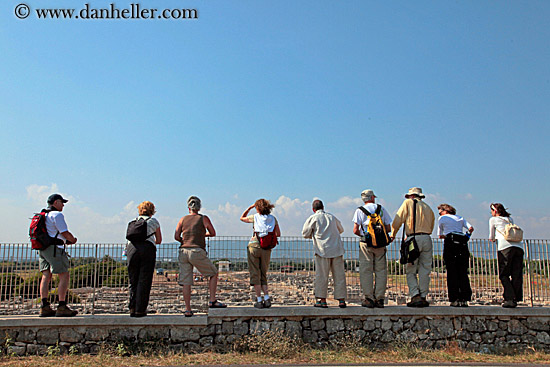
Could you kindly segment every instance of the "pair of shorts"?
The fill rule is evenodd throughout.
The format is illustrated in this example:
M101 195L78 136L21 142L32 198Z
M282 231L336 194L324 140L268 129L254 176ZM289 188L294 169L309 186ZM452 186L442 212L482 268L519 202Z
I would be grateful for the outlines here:
M70 264L68 256L65 250L54 245L52 245L44 250L39 250L39 269L41 272L49 270L52 274L59 274L68 272Z
M179 265L179 279L178 283L181 285L193 285L193 266L204 276L209 278L217 274L218 272L217 268L207 256L207 254L205 250L201 248L180 248L178 257Z

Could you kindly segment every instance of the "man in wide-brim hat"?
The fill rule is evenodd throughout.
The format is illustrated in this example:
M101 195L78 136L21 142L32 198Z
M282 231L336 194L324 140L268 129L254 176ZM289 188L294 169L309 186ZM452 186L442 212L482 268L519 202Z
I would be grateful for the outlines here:
M426 203L421 200L425 198L421 188L417 187L412 187L405 195L405 199L395 216L392 225L392 239L394 239L402 224L404 224L404 230L407 237L414 236L418 245L420 252L419 258L412 263L407 263L406 268L406 275L411 301L406 304L410 307L426 307L430 305L426 299L429 292L430 274L432 266L433 254L433 248L432 241L430 236L433 230L435 218L433 211ZM416 206L416 210L414 214L415 223L413 223L413 210Z

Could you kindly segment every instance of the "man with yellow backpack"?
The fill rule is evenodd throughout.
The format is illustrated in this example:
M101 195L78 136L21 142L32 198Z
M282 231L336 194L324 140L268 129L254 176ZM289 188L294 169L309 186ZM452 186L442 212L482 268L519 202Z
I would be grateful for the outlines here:
M354 225L353 232L361 238L360 243L359 257L360 265L359 269L361 286L365 297L362 303L362 307L375 308L383 308L384 304L387 279L387 273L386 246L390 244L391 240L388 233L391 229L392 219L386 210L380 205L375 203L376 197L372 189L366 189L361 194L361 198L365 204L356 210L353 219Z

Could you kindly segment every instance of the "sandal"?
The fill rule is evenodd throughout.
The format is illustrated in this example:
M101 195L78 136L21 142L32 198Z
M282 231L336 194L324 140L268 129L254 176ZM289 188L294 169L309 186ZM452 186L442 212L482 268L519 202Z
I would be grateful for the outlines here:
M188 310L184 312L184 316L187 317L191 317L193 316L193 312Z
M314 305L314 307L324 308L328 308L328 305L326 301L317 301Z
M227 306L227 305L222 303L217 300L213 302L209 302L209 308L226 308Z

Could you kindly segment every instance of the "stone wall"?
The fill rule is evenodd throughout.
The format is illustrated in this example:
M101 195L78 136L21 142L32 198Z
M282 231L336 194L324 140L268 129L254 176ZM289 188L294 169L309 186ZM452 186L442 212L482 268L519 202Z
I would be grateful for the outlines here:
M263 310L246 307L213 310L207 315L188 318L172 315L153 315L140 319L118 315L78 316L71 319L5 316L0 318L0 338L4 341L9 338L9 351L18 355L31 354L48 354L48 348L57 347L61 353L95 353L107 345L114 349L121 342L129 343L152 342L174 351L193 351L212 348L229 349L235 340L243 336L269 330L282 330L286 335L296 336L314 346L321 347L346 338L377 348L407 343L425 348L440 348L453 341L464 349L488 353L534 348L550 351L550 311L542 308L522 308L509 310L498 307L471 307L465 310L447 307L430 307L426 309L413 309L395 306L372 310L360 307L317 309L310 307L275 307Z

